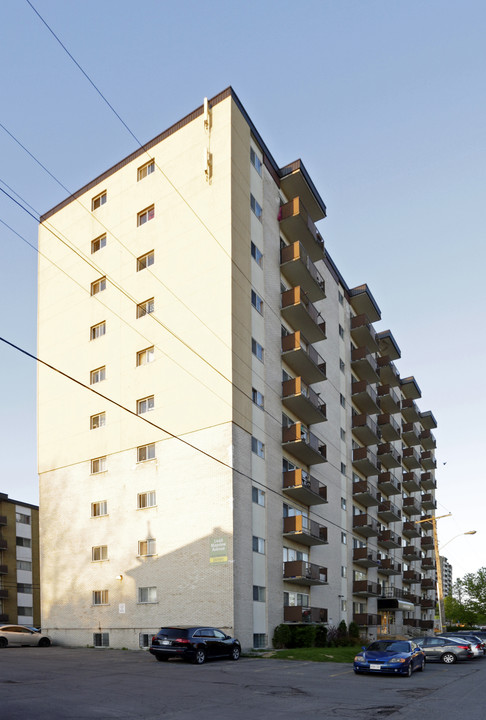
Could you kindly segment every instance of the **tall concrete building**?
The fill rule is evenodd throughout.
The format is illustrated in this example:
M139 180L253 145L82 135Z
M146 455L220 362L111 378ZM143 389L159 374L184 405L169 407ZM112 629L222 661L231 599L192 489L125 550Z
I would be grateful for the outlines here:
M382 313L367 286L349 288L333 262L316 223L326 218L326 207L300 159L280 168L232 89L228 88L45 214L40 225L38 354L40 358L75 378L81 385L42 365L39 369L39 461L41 504L43 624L58 642L135 647L146 644L153 631L164 624L205 623L238 635L245 648L269 646L275 626L283 622L357 622L368 634L432 628L435 603L433 545L430 523L415 524L435 509L434 416L416 405L421 393L413 377L401 378L394 362L401 354L392 332L373 329Z
M39 507L9 498L7 494L0 492L0 623L40 626L39 549Z
M441 571L442 581L442 592L444 597L448 596L452 596L452 588L453 582L452 569L452 565L448 561L446 557L440 556Z

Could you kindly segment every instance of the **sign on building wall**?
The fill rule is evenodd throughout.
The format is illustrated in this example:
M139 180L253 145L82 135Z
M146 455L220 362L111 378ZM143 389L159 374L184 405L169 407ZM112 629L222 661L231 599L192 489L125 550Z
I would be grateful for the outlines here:
M210 545L210 564L219 564L228 562L227 540L223 535L218 537L214 537L209 539Z

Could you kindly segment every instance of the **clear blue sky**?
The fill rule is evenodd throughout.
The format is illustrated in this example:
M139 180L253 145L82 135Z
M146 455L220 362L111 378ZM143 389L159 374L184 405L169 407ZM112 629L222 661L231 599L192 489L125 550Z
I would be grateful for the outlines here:
M457 576L486 564L482 515L486 493L483 467L486 345L482 319L485 254L484 210L485 206L486 4L481 0L342 0L258 2L129 0L31 0L138 137L146 142L231 83L279 165L301 156L328 208L328 218L319 224L328 249L350 286L368 283L383 312L379 329L390 327L402 350L398 364L402 377L414 374L422 390L421 410L432 409L438 421L438 512L454 514L439 524L442 545L463 531L478 529L474 537L459 537L445 549ZM73 191L135 149L136 144L69 59L24 0L4 0L0 4L1 122ZM2 373L0 428L1 458L0 491L29 502L38 502L36 454L35 364L2 344L0 350ZM36 252L0 224L1 335L34 353L36 349ZM39 212L49 209L66 195L0 128L0 177ZM37 243L37 224L1 195L0 217L33 244Z

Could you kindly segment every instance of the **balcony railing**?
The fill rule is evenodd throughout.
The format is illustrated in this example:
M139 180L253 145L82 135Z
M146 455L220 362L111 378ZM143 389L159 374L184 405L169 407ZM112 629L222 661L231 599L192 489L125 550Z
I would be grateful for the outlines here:
M437 503L434 497L431 493L425 493L421 495L422 507L423 509L430 510L436 509L437 505Z
M7 516L1 515L0 516L0 526L6 526L7 524Z
M305 471L299 468L294 470L283 473L283 492L288 496L307 506L322 504L327 502L327 487L319 482L317 479Z
M390 442L378 445L377 454L378 452L378 459L382 465L388 469L400 467L401 465L401 457L399 453L396 449Z
M365 414L356 414L352 416L352 431L354 436L364 445L372 445L376 444L378 437L378 428L376 423L369 415Z
M377 514L379 518L384 522L388 523L393 522L398 522L401 518L401 511L398 506L389 500L385 500L379 503Z
M415 469L420 468L421 460L420 456L415 448L411 447L403 448L402 461L403 465L409 469Z
M7 575L8 573L8 566L4 564L3 564L1 565L0 566L0 575Z
M353 561L354 563L364 567L377 567L380 563L377 551L367 548L353 548Z
M304 464L309 465L326 462L327 456L327 452L326 445L312 433L301 423L296 423L282 429L282 443L285 450L301 460Z
M417 584L421 583L422 577L421 573L417 572L413 570L407 570L403 572L403 581L409 584Z
M365 313L351 317L351 336L358 347L366 347L370 352L378 352L378 344L376 340L376 332Z
M295 197L289 202L281 206L279 210L278 219L283 230L289 241L301 241L310 257L313 262L322 259L324 251L324 242L309 214L299 197Z
M408 492L417 492L420 488L420 478L419 474L415 471L412 471L403 473L402 478L402 484L404 489Z
M377 520L371 517L368 514L364 513L353 516L353 529L355 533L365 537L378 536L380 530L380 526Z
M416 423L411 422L407 423L403 423L402 428L402 438L405 443L409 446L420 445L420 438L419 440L420 433L420 426Z
M288 246L283 247L280 252L281 271L293 286L301 286L304 290L309 298L313 302L325 298L325 281L311 260L302 243L297 241Z
M353 586L352 591L354 595L359 595L369 597L380 596L382 589L380 584L375 582L371 582L366 580L353 580Z
M318 394L302 381L302 377L297 377L282 382L282 400L283 404L302 419L307 424L312 424L322 422L326 420L326 404L322 402Z
M415 538L420 536L419 525L413 522L409 521L404 521L402 528L402 535L408 538Z
M425 411L420 413L420 421L423 428L428 430L432 429L437 428L437 423L431 411Z
M387 384L393 387L400 387L400 375L390 356L385 355L377 358L380 381L383 384Z
M304 561L289 561L284 563L283 577L286 581L301 585L322 585L327 584L328 580L327 568L320 566L316 564Z
M403 559L407 562L412 562L421 559L420 550L416 546L412 545L407 545L402 548L402 553Z
M401 435L401 430L400 426L397 421L393 418L391 414L387 413L383 413L379 415L377 420L382 439L386 441L394 441L400 439Z
M298 515L284 518L283 525L283 532L284 536L295 541L309 546L321 544L326 544L328 541L328 536L327 527L323 526L303 515Z
M388 496L392 495L401 494L401 483L394 473L390 471L387 472L383 472L378 475L377 484L379 491L383 493Z
M399 562L392 558L383 558L378 569L379 573L387 575L394 575L401 574L402 566Z
M420 480L421 485L423 489L428 490L432 490L436 489L437 485L435 478L433 473L429 472L421 473Z
M361 479L354 482L352 487L353 499L360 504L366 507L377 506L379 505L378 494L376 488L370 484L367 480Z
M434 436L429 429L424 429L420 434L419 438L423 448L430 450L435 449L437 444Z
M326 379L326 363L300 331L282 337L282 360L308 384L322 381Z
M432 599L426 598L422 598L420 603L422 608L426 609L430 609L435 608L435 601Z
M325 608L318 608L303 606L284 606L284 622L311 623L326 623L328 620L328 610Z
M421 453L421 463L422 467L426 470L432 470L436 469L437 465L436 461L433 454L433 451L428 450Z
M0 599L8 599L9 593L8 589L2 588L0 588Z
M434 541L432 536L423 536L421 539L421 546L424 551L430 550L434 548Z
M417 499L413 497L403 497L402 508L403 513L409 517L419 515L421 514L421 506Z
M404 618L403 621L403 625L416 628L420 628L420 620L415 618Z
M380 406L383 412L387 412L392 414L400 412L401 404L400 396L392 386L388 384L383 384L378 387L378 395L380 402Z
M310 342L317 342L326 338L326 327L325 322L319 313L300 286L298 286L282 292L281 311L282 315L295 329L302 330Z
M0 538L0 551L5 550L7 550L8 546L8 544L7 540L3 539Z
M426 571L435 569L435 562L433 558L424 557L426 558L422 558L421 565L422 569Z
M378 461L376 456L368 447L360 447L353 450L353 464L357 470L367 477L377 474L378 470Z
M402 410L401 408L402 415L407 422L418 422L420 419L420 412L416 404L413 399L409 398L404 398L402 401Z
M381 615L375 614L363 614L353 614L353 620L358 626L362 627L381 626Z
M380 531L377 542L381 546L389 549L396 548L401 548L401 538L398 534L391 530L387 530Z
M378 382L377 361L369 351L367 347L358 347L351 350L351 366L356 375L362 380L366 380L370 382Z
M352 382L352 401L363 413L374 414L379 411L378 401L376 392L366 380Z

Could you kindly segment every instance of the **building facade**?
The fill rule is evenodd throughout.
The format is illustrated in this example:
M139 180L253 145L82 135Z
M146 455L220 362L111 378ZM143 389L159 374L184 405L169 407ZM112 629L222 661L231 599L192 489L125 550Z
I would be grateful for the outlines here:
M40 627L39 543L39 507L11 499L4 493L0 493L0 624L19 624Z
M76 379L78 385L44 365L39 368L38 395L42 557L43 625L61 643L141 647L161 624L207 623L237 634L245 648L269 646L275 626L283 622L356 622L368 633L432 628L435 603L433 546L430 523L415 524L435 509L434 416L416 405L421 393L413 377L401 378L394 362L401 354L391 332L374 330L381 313L367 285L349 289L333 262L316 224L326 216L326 207L301 161L280 168L230 87L42 216L39 237L39 357Z
M440 556L441 571L442 583L442 591L443 597L452 596L453 577L452 570L452 565L448 561L446 557Z

